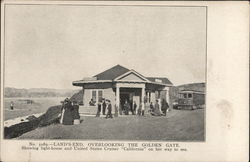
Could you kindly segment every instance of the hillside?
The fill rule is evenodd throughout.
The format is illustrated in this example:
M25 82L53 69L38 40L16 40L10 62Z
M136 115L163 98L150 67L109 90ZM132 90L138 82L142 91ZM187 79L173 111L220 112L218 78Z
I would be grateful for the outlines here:
M6 87L4 90L4 96L7 97L69 97L73 95L74 94L80 90L59 89L55 89L41 88L21 89L9 87Z
M206 86L205 88L205 83L191 83L189 84L185 84L177 86L180 92L180 90L191 90L205 92Z
M69 99L72 101L77 101L81 106L83 103L83 90L81 90L72 95L73 96Z

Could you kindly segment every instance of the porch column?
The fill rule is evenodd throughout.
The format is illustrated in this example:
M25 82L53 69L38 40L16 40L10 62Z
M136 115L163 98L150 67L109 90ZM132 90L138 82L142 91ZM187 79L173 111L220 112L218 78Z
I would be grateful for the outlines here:
M82 102L83 101L82 104L85 105L86 105L86 102L84 100L85 100L84 95L85 97L84 91L84 87L82 87L83 95L83 96L82 100L83 98Z
M147 95L147 103L149 103L149 100L150 96L149 98L150 92L148 90Z
M168 103L169 105L170 100L169 87L165 87L164 89L166 92L166 100Z
M166 92L166 100L168 103L169 105L169 97L170 99L169 93L169 89L167 89Z
M141 97L141 99L142 109L145 110L144 107L144 102L145 92L145 88L142 88Z
M116 88L116 105L118 110L119 110L120 102L120 88L118 85Z

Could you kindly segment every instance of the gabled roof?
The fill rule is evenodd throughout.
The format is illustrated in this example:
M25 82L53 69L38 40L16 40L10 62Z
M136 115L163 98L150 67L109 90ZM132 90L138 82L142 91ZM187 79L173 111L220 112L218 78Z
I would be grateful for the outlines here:
M127 72L121 75L116 78L115 77L115 81L117 81L123 78L126 78L124 77L131 75L129 74L133 74L139 78L140 78L140 80L146 81L150 81L148 79L139 73L135 71L133 70L134 69L130 70Z
M118 64L118 65L115 66L109 69L105 70L105 71L94 76L95 78L96 76L97 80L112 80L125 73L129 71L130 70L126 68Z
M172 86L172 82L167 78L163 77L145 77L152 82L159 82L156 80L160 80L162 82L160 83L167 84L171 84Z
M73 85L78 86L80 86L86 83L99 83L114 82L112 81L119 82L125 81L134 82L138 82L137 78L126 78L129 80L124 80L121 78L125 78L131 74L135 74L135 75L142 80L139 82L143 82L151 84L155 84L172 86L173 85L167 78L163 77L145 77L139 73L132 69L130 70L120 65L117 65L100 73L96 75L91 78L89 78L73 82Z

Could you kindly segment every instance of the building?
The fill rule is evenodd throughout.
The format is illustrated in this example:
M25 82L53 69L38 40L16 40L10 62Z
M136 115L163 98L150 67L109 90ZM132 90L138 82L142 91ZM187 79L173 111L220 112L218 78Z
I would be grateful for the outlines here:
M109 99L113 105L115 104L119 107L125 103L126 99L131 105L134 100L137 104L142 103L148 104L154 101L159 98L165 99L169 103L170 99L169 98L169 90L173 85L167 78L163 77L146 77L132 69L130 70L120 65L117 65L113 67L90 78L85 78L82 80L72 82L74 86L79 86L83 88L83 101L84 107L91 107L89 103L91 99L95 102L100 101L102 98ZM93 107L97 107L97 104L91 106ZM141 105L144 106L144 104Z

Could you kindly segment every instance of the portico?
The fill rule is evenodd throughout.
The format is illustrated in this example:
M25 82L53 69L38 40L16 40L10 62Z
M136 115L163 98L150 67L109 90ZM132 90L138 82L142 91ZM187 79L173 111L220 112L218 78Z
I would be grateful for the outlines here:
M116 84L116 105L119 110L120 106L120 102L121 104L120 97L120 89L122 88L139 89L141 90L141 94L139 99L140 100L136 102L138 103L142 103L140 102L144 103L145 101L144 102L145 90L145 83L135 82L119 82L117 83ZM133 98L137 95L134 95L132 100L133 100L132 102L137 99ZM144 105L145 104L141 105L144 106Z

